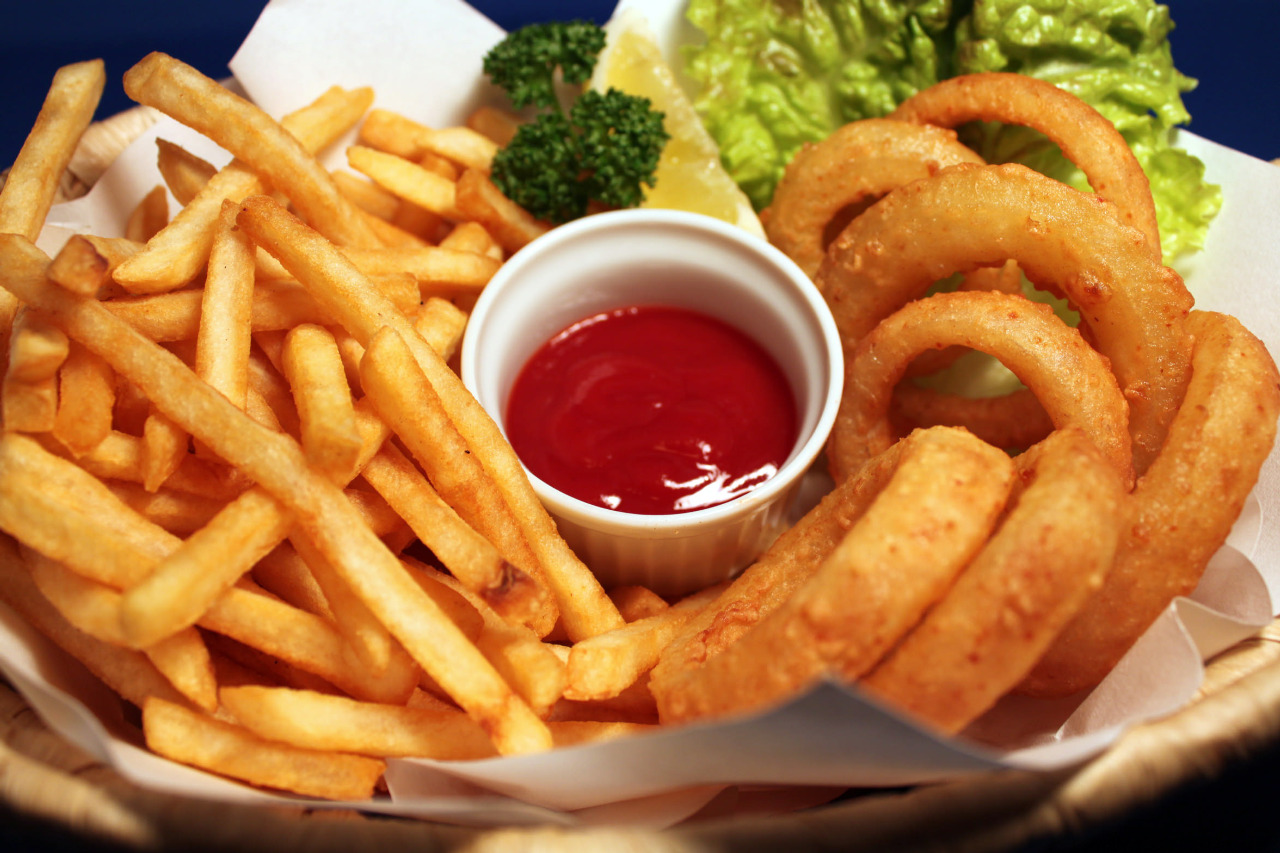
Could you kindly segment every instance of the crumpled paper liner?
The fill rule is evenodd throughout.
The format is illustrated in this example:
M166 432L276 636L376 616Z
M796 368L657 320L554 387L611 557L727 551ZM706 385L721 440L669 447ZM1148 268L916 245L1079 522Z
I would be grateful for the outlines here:
M1269 623L1280 598L1280 530L1262 520L1276 517L1280 480L1274 453L1228 545L1217 555L1196 594L1173 604L1105 682L1087 696L1053 703L1010 697L957 738L939 738L848 687L826 682L782 707L760 714L548 753L471 762L391 761L387 776L391 796L366 803L327 804L471 825L530 823L666 826L692 815L731 785L762 792L911 785L1003 768L1053 770L1077 764L1105 749L1128 726L1167 714L1192 700L1203 677L1203 661ZM482 53L502 35L494 25L457 0L403 4L390 0L273 0L231 64L239 87L277 116L306 103L330 85L373 85L380 105L434 125L454 123L476 102L492 95L479 72ZM139 785L214 800L266 803L297 800L260 791L158 758L141 748L139 732L123 714L122 702L0 605L0 669L53 729ZM1209 179L1224 185L1225 204L1205 251L1181 267L1200 307L1239 315L1275 352L1280 350L1280 316L1270 299L1280 266L1280 249L1272 239L1280 206L1280 169L1184 132L1179 141L1207 162ZM163 118L129 146L84 199L54 208L40 244L50 252L73 232L117 233L134 202L159 181L154 168L154 137L162 135L219 165L229 156L203 138ZM680 0L623 0L648 16L658 32L673 38L682 28ZM342 164L341 145L329 154L331 164Z

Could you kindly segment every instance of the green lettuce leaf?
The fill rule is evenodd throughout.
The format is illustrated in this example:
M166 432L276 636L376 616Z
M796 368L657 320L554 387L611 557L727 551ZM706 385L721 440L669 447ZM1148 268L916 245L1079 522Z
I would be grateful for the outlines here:
M803 144L821 139L848 121L884 115L912 93L954 74L997 70L1018 72L1046 79L1079 95L1114 122L1134 151L1151 181L1166 258L1198 250L1221 203L1220 188L1206 183L1201 162L1171 144L1174 128L1190 121L1181 96L1196 83L1175 69L1167 36L1173 27L1167 8L1150 0L911 0L690 0L687 17L706 39L685 49L686 73L698 86L694 102L720 148L725 165L759 210L767 205L788 161ZM1085 190L1084 178L1046 138L1028 128L989 126L966 128L966 140L991 162L1018 161Z
M686 49L686 74L699 85L695 103L712 136L719 142L725 165L759 210L767 204L787 162L804 143L820 140L847 121L889 113L904 97L939 80L940 39L947 39L950 28L950 0L859 0L855 2L812 0L691 0L686 16L707 37L704 43Z

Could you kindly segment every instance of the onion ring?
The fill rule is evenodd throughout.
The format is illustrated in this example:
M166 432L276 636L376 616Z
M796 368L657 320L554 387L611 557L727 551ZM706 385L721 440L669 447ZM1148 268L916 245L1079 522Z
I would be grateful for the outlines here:
M1067 627L1019 688L1020 693L1041 696L1062 696L1096 685L1176 596L1192 592L1210 559L1227 538L1274 444L1280 407L1280 376L1266 346L1232 316L1196 310L1187 323L1195 337L1194 372L1185 401L1171 427L1164 450L1138 482L1123 507L1123 531L1113 567L1104 586Z
M1023 450L1046 438L1055 426L1033 391L1023 388L1003 396L971 398L917 386L908 382L901 382L894 391L889 416L898 434L907 434L913 429L940 425L964 427L989 443L1007 450Z
M960 163L983 164L982 158L958 140L955 130L878 117L847 123L819 142L806 144L789 163L769 206L759 215L769 241L795 261L812 280L824 257L833 230L844 226L856 210L869 205L897 186L935 174L941 168ZM975 269L963 278L958 289L1021 292L1022 280L1015 264L1003 267ZM926 353L909 371L910 376L927 375L948 366L964 351L958 350Z
M889 415L892 395L908 364L919 353L933 347L959 345L989 353L999 359L1036 395L1056 427L1080 426L1130 486L1133 478L1131 441L1128 432L1128 406L1106 359L1084 341L1079 331L1065 324L1047 305L1007 294L973 292L939 294L906 304L861 339L846 361L845 388L828 452L833 474L838 481L898 440Z
M1065 292L1081 314L1098 349L1107 356L1129 405L1135 469L1140 475L1157 455L1188 382L1191 341L1184 322L1193 301L1179 275L1152 258L1140 233L1119 223L1110 204L1017 164L950 167L929 178L896 188L847 226L831 246L817 275L848 351L882 319L925 292L932 283L951 273L1015 260L1033 282L1051 282Z
M875 200L897 186L934 174L939 168L960 163L983 164L982 158L958 141L955 131L929 125L885 119L865 119L844 125L819 142L806 144L790 161L768 207L760 215L768 240L794 260L811 279L816 273L826 252L828 226L842 211L861 203Z
M987 540L1012 489L1015 468L1008 455L961 430L941 427L912 434L863 469L857 477L861 494L873 493L874 499L812 576L768 613L758 613L756 623L730 645L697 666L669 666L667 652L649 680L663 722L676 722L753 709L782 700L828 673L852 681L875 665L945 592L953 580ZM719 600L710 606L712 622L725 611ZM684 631L695 632L707 622L701 617Z
M1112 562L1120 532L1120 507L1126 493L1122 481L1081 429L1059 430L1018 458L1019 483L1029 483L1015 492L1011 507L1000 527L947 593L873 671L859 685L900 711L923 720L946 733L959 732L1023 679L1060 631L1101 586Z
M1085 101L1047 81L1011 72L985 72L948 78L907 98L890 114L890 118L950 128L972 121L992 121L1032 128L1044 134L1061 149L1064 156L1082 170L1096 194L1116 205L1122 220L1144 234L1156 259L1161 258L1159 230L1148 178L1129 146L1114 124Z

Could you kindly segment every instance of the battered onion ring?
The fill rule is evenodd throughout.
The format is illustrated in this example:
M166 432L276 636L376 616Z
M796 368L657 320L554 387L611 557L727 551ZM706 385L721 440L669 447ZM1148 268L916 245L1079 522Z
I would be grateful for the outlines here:
M964 728L1022 680L1064 626L1102 584L1113 559L1120 531L1120 507L1126 492L1121 480L1081 429L1059 430L1018 458L1019 482L1027 482L998 530L947 593L860 685L892 706L951 734Z
M681 666L666 653L649 681L663 722L676 722L753 709L780 701L829 672L850 681L871 669L941 596L988 538L1013 486L1013 464L1007 455L963 431L942 427L912 434L858 474L859 492L874 495L874 500L812 576L768 613L761 608L756 623L735 641L703 663ZM725 611L718 600L710 606L712 623ZM685 636L706 626L706 619L685 628ZM738 581L725 594L731 597Z
M885 319L859 342L846 361L845 389L828 451L836 478L841 480L898 439L890 418L890 403L895 388L913 357L929 348L958 345L989 353L1000 360L1035 394L1056 427L1074 425L1082 428L1129 486L1133 479L1131 442L1128 432L1128 407L1106 359L1086 343L1077 330L1065 324L1048 306L1015 295L975 292L939 294L910 303Z
M1064 696L1097 684L1176 596L1189 594L1198 583L1209 560L1225 541L1273 446L1280 409L1280 376L1266 346L1231 316L1193 311L1188 324L1196 339L1193 377L1184 403L1172 425L1165 448L1125 501L1121 541L1107 582L1063 632L1019 688L1019 692L1041 696Z
M894 190L849 224L831 245L818 275L848 351L886 316L925 293L931 284L951 273L1015 260L1033 282L1049 282L1061 288L1080 312L1098 349L1107 356L1129 405L1135 470L1141 474L1156 456L1188 382L1191 341L1184 322L1193 302L1179 275L1152 258L1140 233L1119 223L1109 203L1016 164L986 166L956 166ZM835 470L845 473L853 469L836 459Z
M971 121L992 121L1032 128L1044 134L1084 173L1095 193L1116 205L1122 220L1144 234L1155 258L1161 258L1160 237L1148 178L1129 146L1112 122L1083 100L1049 82L1021 74L1002 72L987 72L948 78L907 98L890 114L890 118L952 128Z
M957 140L955 131L929 125L885 119L866 119L846 124L821 141L805 145L790 161L768 207L760 215L768 240L795 261L812 279L826 251L828 225L844 210L859 203L876 200L895 187L934 174L939 168L960 163L983 164L981 157Z
M906 434L913 429L939 425L963 426L990 444L1010 450L1023 450L1046 438L1055 426L1035 394L1028 389L1023 388L1003 396L971 398L901 382L894 391L889 416L898 434Z
M983 164L982 157L960 142L952 129L880 118L873 118L847 123L819 142L806 144L791 160L768 208L760 214L768 240L794 260L812 280L825 256L831 230L848 211L874 202L891 190L906 183L935 174L940 168L961 163ZM958 289L1021 292L1022 280L1015 264L1004 267L977 269L965 276ZM907 374L914 376L931 374L951 364L964 350L930 353L914 364Z

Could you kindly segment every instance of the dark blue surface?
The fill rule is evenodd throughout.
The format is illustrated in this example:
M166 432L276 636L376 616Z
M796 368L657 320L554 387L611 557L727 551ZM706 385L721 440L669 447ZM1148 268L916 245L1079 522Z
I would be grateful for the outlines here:
M99 114L105 116L130 106L119 86L120 74L150 50L164 50L217 77L227 75L226 64L264 5L260 0L215 0L209 3L99 2L43 1L24 5L22 15L9 16L0 30L0 91L4 91L0 164L11 162L36 114L53 73L60 64L100 56L107 62L110 83ZM1280 62L1273 46L1280 29L1280 0L1173 0L1168 4L1178 26L1171 38L1177 67L1201 82L1185 99L1193 116L1191 131L1265 160L1280 157ZM1280 850L1280 827L1273 804L1280 793L1280 745L1232 764L1229 768L1083 838L1073 837L1035 847L1039 850ZM479 0L473 4L508 29L531 20L582 16L603 20L613 4L580 0L504 2ZM91 846L64 828L53 828L16 816L0 805L0 850L82 850Z
M0 163L11 163L34 119L54 71L63 63L101 56L107 63L109 83L99 114L107 116L131 105L119 86L120 74L150 50L164 50L216 77L227 75L226 64L264 6L262 0L219 0L207 3L160 3L135 0L88 2L81 0L44 0L26 5L19 24L0 25L0 79L4 93L0 143ZM1185 99L1193 117L1190 129L1213 140L1264 159L1280 158L1280 62L1274 50L1280 27L1280 0L1174 0L1168 3L1177 27L1171 38L1178 67L1201 82ZM548 0L544 2L481 0L473 4L499 24L509 28L537 19L580 16L604 20L613 0Z

